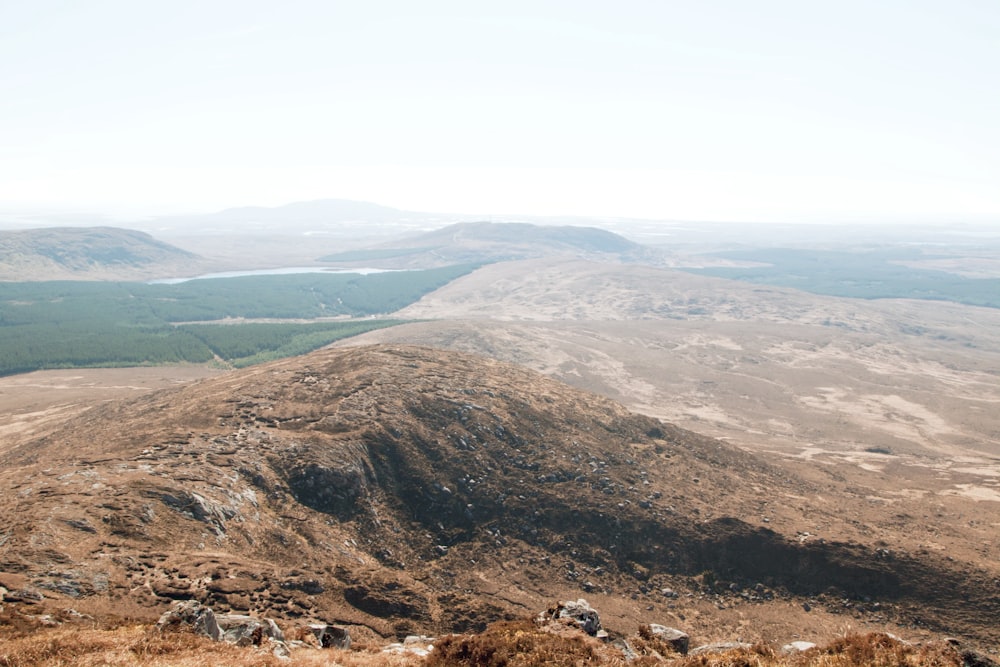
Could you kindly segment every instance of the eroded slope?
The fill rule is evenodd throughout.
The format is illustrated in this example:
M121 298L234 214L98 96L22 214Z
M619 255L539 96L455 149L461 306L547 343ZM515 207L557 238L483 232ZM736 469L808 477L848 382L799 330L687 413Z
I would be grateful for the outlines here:
M806 626L840 613L872 623L916 622L940 630L989 638L1000 590L990 574L928 554L895 553L876 544L810 540L770 529L768 517L834 522L837 509L823 506L816 488L720 442L629 412L618 404L511 365L463 354L400 345L313 353L90 411L49 436L20 443L2 454L0 586L42 592L77 608L154 615L172 599L197 598L220 608L339 622L383 636L464 629L545 607L551 599L587 595L604 609L611 629L655 616L732 634L751 609L781 627L804 627L791 610L807 599L816 610Z

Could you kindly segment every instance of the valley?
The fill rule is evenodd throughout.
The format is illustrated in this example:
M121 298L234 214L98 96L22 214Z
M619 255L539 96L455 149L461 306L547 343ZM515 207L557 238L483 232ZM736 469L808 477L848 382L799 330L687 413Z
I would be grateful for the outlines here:
M818 641L847 632L882 631L925 642L949 633L988 648L995 645L995 584L1000 578L1000 310L937 301L843 298L678 271L665 253L618 257L561 251L548 256L491 261L390 314L402 323L343 339L327 350L234 372L198 365L37 372L0 378L0 435L7 493L0 587L45 590L46 603L101 615L109 602L132 618L152 620L171 600L194 597L224 612L264 614L288 625L310 618L343 625L369 646L407 635L481 630L488 621L534 614L556 599L587 597L614 636L625 637L649 621L680 627L703 641ZM523 523L531 508L545 508L550 520Z

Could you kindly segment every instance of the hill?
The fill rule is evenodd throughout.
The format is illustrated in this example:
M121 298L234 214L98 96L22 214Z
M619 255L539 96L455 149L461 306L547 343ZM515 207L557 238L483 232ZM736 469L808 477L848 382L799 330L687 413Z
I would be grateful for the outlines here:
M318 261L337 262L360 262L396 268L418 266L436 266L460 263L493 262L553 256L596 257L623 259L633 259L653 252L615 233L592 227L535 225L530 223L492 222L462 222L432 231L372 247L337 253L321 257Z
M555 600L588 596L602 611L607 629L630 634L640 622L668 622L716 638L823 633L846 622L895 628L901 625L994 640L999 584L991 574L935 554L888 549L862 530L856 542L801 539L804 525L841 524L845 505L828 506L823 489L723 443L628 411L618 404L511 365L472 356L413 347L379 346L315 353L92 409L49 434L0 450L0 585L29 602L36 597L83 612L153 617L175 599L199 599L221 610L249 611L281 619L315 619L349 625L357 636L385 637L483 628L490 621L533 613Z
M75 279L80 280L143 279L198 270L202 262L197 255L157 240L145 232L109 227L61 227L11 231L0 231L0 280L14 281Z
M829 465L841 456L852 468L893 465L908 453L911 473L943 465L942 474L959 457L978 457L982 478L956 477L952 482L981 489L983 497L1000 498L992 482L998 454L996 436L1000 420L990 406L999 401L1000 313L995 309L919 300L862 300L815 295L785 287L755 285L648 266L550 259L488 265L445 286L395 315L425 322L358 339L359 343L404 341L483 354L528 366L574 385L615 399L640 412L765 451L776 450ZM870 459L866 447L892 451L892 458ZM971 487L950 485L947 496ZM880 479L868 480L879 494Z
M163 217L157 218L153 224L179 232L184 231L227 230L233 233L251 233L273 229L273 225L280 225L284 232L321 228L325 226L357 222L386 223L405 220L408 215L405 211L368 202L336 199L324 199L311 201L295 202L275 207L248 206L231 208L213 213Z

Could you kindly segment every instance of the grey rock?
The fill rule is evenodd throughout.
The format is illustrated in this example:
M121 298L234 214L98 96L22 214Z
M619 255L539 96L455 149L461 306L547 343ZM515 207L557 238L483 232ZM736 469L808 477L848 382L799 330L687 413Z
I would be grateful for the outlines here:
M787 654L792 654L806 651L816 647L816 643L805 641L793 641L782 646L781 652Z
M560 602L555 609L552 617L558 619L569 619L576 623L583 631L592 636L596 636L597 632L602 629L598 612L591 607L583 598L576 601L572 601Z
M176 601L169 610L163 613L156 624L156 628L161 631L177 630L185 627L189 627L198 634L210 637L214 641L221 641L222 634L213 610L195 600Z
M674 651L682 655L688 655L690 638L688 634L674 628L657 624L649 624L648 628L651 636L656 639L668 645Z
M267 639L284 642L284 634L272 619L259 619L244 615L219 615L216 619L222 634L222 640L239 646L260 645Z

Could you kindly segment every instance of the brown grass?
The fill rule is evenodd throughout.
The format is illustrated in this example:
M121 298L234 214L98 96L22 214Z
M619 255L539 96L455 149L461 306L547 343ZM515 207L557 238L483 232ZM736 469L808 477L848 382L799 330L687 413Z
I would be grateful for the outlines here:
M332 665L343 667L404 667L420 664L423 660L413 655L392 655L368 652L312 649L295 649L290 660L283 660L273 655L266 646L258 648L242 648L185 632L162 633L148 626L131 625L110 629L72 627L44 628L32 633L21 633L12 638L0 639L0 667L219 667L316 667Z
M748 649L737 649L716 654L694 656L671 661L671 667L962 667L966 664L961 653L954 646L941 642L919 646L906 643L880 633L847 635L825 646L790 655L782 655L765 645L758 645Z
M455 635L439 639L435 644L434 650L427 660L428 667L531 667L537 665L574 667L578 665L613 665L624 664L624 660L616 660L607 649L596 641L577 632L560 632L541 627L531 620L495 622L478 635Z
M223 665L234 667L316 667L334 665L341 667L528 667L539 666L564 667L598 666L612 667L664 665L670 667L984 667L997 664L943 641L916 646L879 633L849 635L803 653L785 655L764 644L712 654L681 657L641 637L630 638L630 644L640 656L628 663L620 651L583 634L566 624L556 623L541 626L531 620L506 621L493 624L480 634L439 637L431 654L425 659L412 654L383 654L378 647L350 651L309 648L293 649L291 660L275 657L267 646L244 648L217 642L186 632L161 632L147 625L106 625L102 628L87 620L50 627L17 615L3 614L0 620L0 667L132 667L212 667Z

